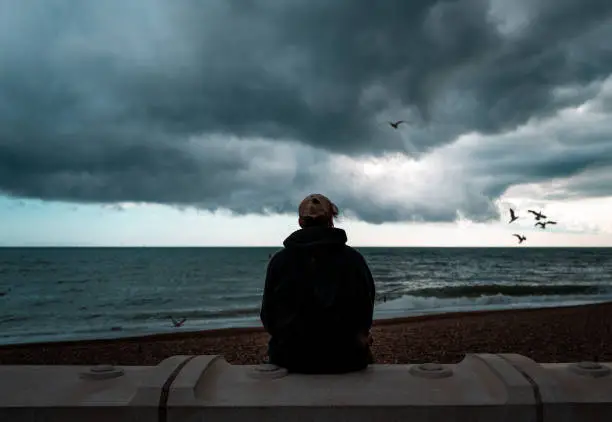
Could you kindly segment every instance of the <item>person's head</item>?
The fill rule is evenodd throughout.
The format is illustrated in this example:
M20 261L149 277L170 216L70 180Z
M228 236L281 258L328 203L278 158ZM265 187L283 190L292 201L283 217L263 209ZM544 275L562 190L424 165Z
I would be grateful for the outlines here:
M310 194L300 204L298 210L299 217L298 222L301 228L314 227L334 227L334 220L338 215L338 207L325 196L321 194Z

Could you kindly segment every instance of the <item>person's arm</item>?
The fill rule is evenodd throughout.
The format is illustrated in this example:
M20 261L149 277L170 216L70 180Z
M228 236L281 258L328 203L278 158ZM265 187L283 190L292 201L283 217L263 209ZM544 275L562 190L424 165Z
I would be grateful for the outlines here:
M364 297L364 304L362 305L363 311L363 316L360 322L360 337L363 344L371 347L373 343L373 338L371 333L371 329L373 321L373 313L375 301L375 296L376 290L373 277L365 259L361 256L363 278L365 282Z
M367 330L370 330L373 322L373 315L374 307L375 303L376 291L374 280L371 271L364 258L362 256L363 267L363 271L365 279L366 286L369 305L368 310L367 326Z
M366 278L366 283L368 291L370 302L373 309L375 301L376 293L375 283L372 274L364 258L363 261L364 267L364 271Z
M370 302L372 306L372 311L371 316L369 323L367 343L371 346L373 343L373 338L370 330L372 326L373 320L373 314L375 303L376 293L376 289L374 280L371 272L364 258L368 281L368 286L370 297Z
M273 328L272 325L272 321L274 321L273 300L272 296L273 294L273 287L276 283L276 272L274 263L275 263L274 257L272 257L269 262L267 267L265 283L260 314L261 321L266 331L272 335Z
M375 298L375 286L372 274L363 256L355 250L356 256L355 283L354 287L356 296L355 309L357 318L354 322L358 331L365 334L369 333L373 320L373 314Z

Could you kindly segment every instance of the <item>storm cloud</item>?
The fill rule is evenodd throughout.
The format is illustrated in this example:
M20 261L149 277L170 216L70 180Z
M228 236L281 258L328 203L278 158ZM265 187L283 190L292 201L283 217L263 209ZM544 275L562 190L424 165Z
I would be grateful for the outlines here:
M93 203L148 202L215 210L223 207L240 214L293 212L300 197L314 190L329 193L347 213L366 221L453 221L459 214L481 221L497 215L493 201L514 185L577 175L579 182L568 184L568 195L609 195L612 186L583 176L612 164L612 126L606 122L612 110L608 78L612 73L612 2L605 0L535 0L389 1L372 3L343 0L232 1L224 0L167 2L162 0L83 2L52 0L37 4L14 0L0 3L0 191L11 196ZM387 174L366 171L369 163L386 158L392 163ZM585 103L591 104L589 118L562 114ZM397 118L409 122L396 131L386 123Z

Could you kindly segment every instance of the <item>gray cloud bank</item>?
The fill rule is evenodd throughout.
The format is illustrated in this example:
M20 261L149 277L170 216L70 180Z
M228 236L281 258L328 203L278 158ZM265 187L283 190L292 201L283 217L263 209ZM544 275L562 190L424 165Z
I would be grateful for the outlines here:
M74 1L52 0L37 4L8 0L0 3L0 190L12 196L85 202L143 201L207 209L228 208L238 213L294 211L298 198L312 190L329 192L356 216L370 222L406 220L451 221L460 213L480 221L496 214L490 202L513 184L569 176L611 163L610 127L599 125L600 133L579 133L543 147L551 139L532 139L535 148L512 149L517 141L495 136L535 120L548 118L564 107L579 105L599 94L604 80L612 73L612 3L608 0L499 0L358 2L347 0L227 1ZM455 176L422 189L418 198L407 188L407 200L373 200L366 189L355 189L349 176L338 174L334 157L365 157L405 151L422 160L439 149L446 151L438 164L448 165L458 159L465 168L455 168ZM460 135L474 132L499 140L489 146L464 150L446 148ZM398 118L411 122L400 131L393 131L386 122ZM400 188L391 181L376 187L391 192ZM603 96L600 109L610 111L611 96ZM585 192L603 192L600 187L584 187ZM435 196L431 191L449 192Z

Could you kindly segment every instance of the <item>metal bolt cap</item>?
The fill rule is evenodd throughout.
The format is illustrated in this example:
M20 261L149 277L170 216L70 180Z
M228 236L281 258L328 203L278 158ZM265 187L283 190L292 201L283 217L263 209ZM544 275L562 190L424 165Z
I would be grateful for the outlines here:
M590 377L597 378L609 375L612 371L608 367L596 362L585 361L583 362L573 363L568 366L568 369L576 374Z
M447 367L437 363L425 363L418 365L414 365L408 370L412 375L421 377L426 378L444 378L452 376L452 370Z
M118 368L111 365L98 365L91 367L87 370L80 373L79 375L81 378L88 379L100 380L105 379L110 379L118 377L123 376L125 372L122 368Z
M250 376L254 378L261 379L274 379L283 377L287 375L287 369L279 366L271 364L261 364L256 367L251 371Z

